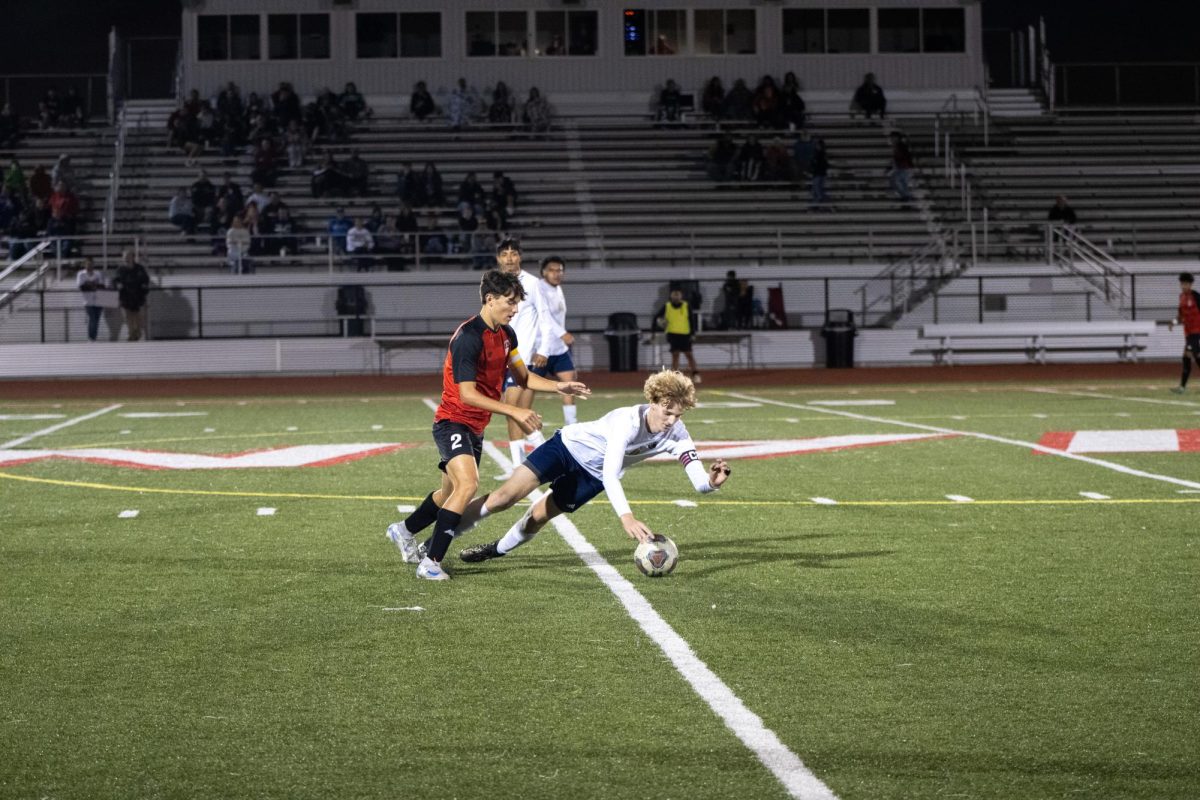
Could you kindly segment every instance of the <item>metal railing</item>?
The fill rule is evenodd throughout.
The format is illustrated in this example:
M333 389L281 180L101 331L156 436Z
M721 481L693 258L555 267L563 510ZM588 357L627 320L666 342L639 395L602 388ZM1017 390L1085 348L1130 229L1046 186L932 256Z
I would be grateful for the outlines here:
M37 281L43 277L48 270L50 265L44 260L43 253L50 245L49 241L40 243L0 272L0 282L4 281L25 267L33 265L34 269L30 275L19 281L12 287L0 294L0 309L10 306L19 296Z
M1059 267L1070 274L1083 279L1102 293L1104 300L1115 309L1123 311L1130 305L1130 274L1122 264L1101 248L1086 238L1071 225L1047 225L1047 244L1048 264Z
M943 285L962 273L966 268L962 255L958 228L945 232L909 257L892 264L862 284L856 292L860 298L861 319L867 320L872 312L880 314L883 324L890 327L903 316L913 310Z
M108 235L113 231L118 205L122 169L124 164L128 127L127 110L122 106L117 118L113 160L109 174L109 189L106 199L104 214L101 222L103 239L102 248L102 254L106 263L108 259Z
M953 93L948 97L934 118L934 129L935 143L940 129L951 127L950 122L955 121L960 129L969 116L972 124L978 126L982 120L984 147L990 146L991 111L984 91L977 86L975 92L961 102L958 93Z

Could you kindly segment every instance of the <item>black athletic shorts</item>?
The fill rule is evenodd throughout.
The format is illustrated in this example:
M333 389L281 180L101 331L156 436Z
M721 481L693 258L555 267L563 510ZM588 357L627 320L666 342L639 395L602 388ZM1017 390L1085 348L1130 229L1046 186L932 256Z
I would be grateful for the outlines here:
M473 431L465 424L449 420L439 420L433 425L432 432L440 457L438 469L444 472L447 464L451 459L463 455L473 455L476 463L479 464L482 454L483 437Z
M666 335L670 352L690 352L692 349L692 334L679 334L667 333Z
M1190 334L1185 336L1185 351L1189 352L1198 357L1200 357L1200 334Z

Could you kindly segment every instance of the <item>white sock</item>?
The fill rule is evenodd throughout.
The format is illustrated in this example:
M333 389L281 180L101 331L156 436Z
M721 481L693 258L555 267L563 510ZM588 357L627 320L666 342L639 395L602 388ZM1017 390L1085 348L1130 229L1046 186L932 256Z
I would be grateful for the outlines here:
M534 433L530 434L526 437L525 442L535 448L545 443L545 438L541 431L535 431Z
M563 409L565 424L573 424L577 422L577 406L573 405L564 405Z
M510 441L510 454L513 468L520 465L524 461L525 455L524 444L524 440Z
M528 511L526 514L521 517L497 543L497 550L501 555L506 554L517 547L531 539L534 535L524 533L525 524L528 520L530 515Z

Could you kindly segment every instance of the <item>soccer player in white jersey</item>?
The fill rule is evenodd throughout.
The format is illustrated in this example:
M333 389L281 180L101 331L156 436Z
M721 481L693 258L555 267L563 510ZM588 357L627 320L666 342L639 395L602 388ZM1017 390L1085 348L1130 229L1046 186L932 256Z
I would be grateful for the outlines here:
M522 256L519 243L511 237L506 237L497 245L496 258L499 270L519 276L525 295L511 324L516 333L519 352L525 364L532 365L539 354L541 326L542 300L539 290L539 279L529 272L522 270ZM546 440L539 430L527 435L522 429L510 419L508 425L511 460L515 466L525 459L527 442L534 449ZM518 383L510 371L505 380L503 402L521 409L532 409L534 393L523 388ZM506 479L510 474L503 474L498 479Z
M550 489L500 540L463 549L459 557L468 562L479 562L505 555L533 537L549 521L562 513L572 513L604 490L627 535L641 542L653 537L649 528L634 516L619 480L627 468L660 453L670 453L678 459L698 493L713 492L725 483L731 472L725 460L719 458L706 471L680 416L695 405L695 389L691 380L679 372L665 370L651 376L644 385L644 395L649 403L615 409L598 420L566 426L531 454L504 485L488 495L472 500L463 513L456 535L461 534L485 517L511 507L544 483L550 483Z
M548 256L542 260L540 268L542 278L537 286L542 294L542 312L539 316L540 330L538 353L529 367L529 372L543 377L556 376L555 380L576 381L577 375L570 348L575 338L566 328L566 303L561 285L565 271L565 262L559 256ZM577 409L573 397L563 395L564 422L568 425L577 423Z

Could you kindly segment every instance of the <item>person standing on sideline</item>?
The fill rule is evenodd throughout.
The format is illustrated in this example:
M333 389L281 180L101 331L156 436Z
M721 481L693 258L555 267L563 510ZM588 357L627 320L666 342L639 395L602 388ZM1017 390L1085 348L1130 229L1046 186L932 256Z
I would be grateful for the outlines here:
M541 261L541 278L538 285L541 296L543 313L539 317L540 329L540 353L535 355L529 369L534 374L560 381L575 382L578 376L570 350L575 338L566 328L566 302L561 285L564 277L565 262L559 256L549 256ZM577 420L577 409L572 395L562 395L564 424L574 424Z
M1194 360L1200 366L1200 294L1193 290L1194 276L1187 271L1179 274L1180 291L1178 313L1176 318L1169 323L1169 330L1173 330L1175 324L1180 324L1184 327L1185 346L1182 358L1182 369L1180 385L1170 390L1176 394L1183 394L1186 390Z
M128 341L137 341L142 338L146 322L146 303L150 288L150 277L145 267L136 261L133 250L128 248L123 251L124 263L118 269L113 281L113 288L117 289L119 302L128 330Z
M484 432L493 412L505 415L527 431L539 429L542 423L537 412L501 401L501 392L507 372L524 389L587 397L591 390L578 382L553 382L528 372L520 355L517 336L510 324L524 295L521 281L515 274L492 270L484 274L479 289L482 307L478 314L460 325L452 336L443 365L443 390L432 431L440 459L438 467L443 473L440 487L428 495L417 509L404 520L388 526L386 536L399 548L405 563L418 562L417 577L442 582L450 577L440 566L461 521L462 515L479 487L478 465L482 454ZM415 536L435 522L434 532L427 542L418 545Z
M514 238L504 238L497 247L496 258L500 271L519 277L523 291L523 299L512 322L523 362L527 364L535 364L541 352L539 339L541 330L542 298L539 288L539 279L521 268L522 256L519 244ZM522 462L526 455L526 443L533 449L541 445L545 440L539 429L524 432L519 424L510 416L508 422L509 443L511 459L514 465ZM532 409L533 392L518 385L511 370L505 381L504 402L522 409ZM497 479L508 478L506 473Z
M655 318L655 329L662 327L665 331L672 359L672 371L678 371L681 354L685 356L688 363L692 382L697 384L701 382L692 350L692 338L693 334L689 304L683 298L681 289L671 289L668 301Z
M89 341L97 341L99 322L104 309L99 305L97 291L107 288L104 274L95 270L93 258L89 256L84 259L84 268L77 273L76 281L78 289L82 292L87 319L87 334Z

